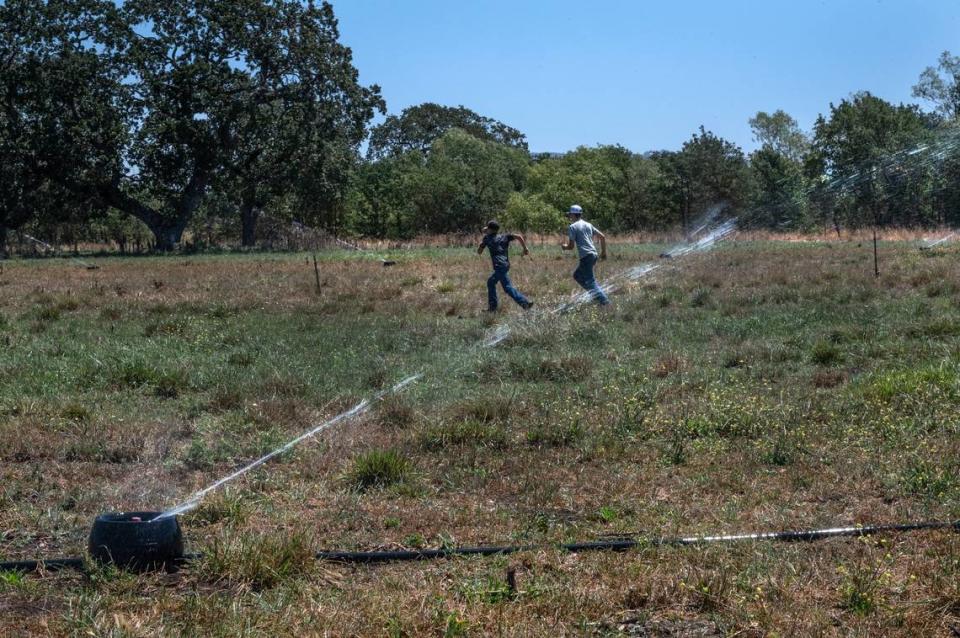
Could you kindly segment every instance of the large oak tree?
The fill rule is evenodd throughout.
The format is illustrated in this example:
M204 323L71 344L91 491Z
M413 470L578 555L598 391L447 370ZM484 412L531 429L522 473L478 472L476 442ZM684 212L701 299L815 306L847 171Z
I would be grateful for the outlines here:
M278 193L316 177L309 190L310 201L321 207L340 196L358 147L375 110L383 107L378 88L360 86L350 50L342 45L331 5L281 0L128 0L119 5L97 0L8 0L0 9L2 84L0 99L5 114L0 130L0 146L13 151L21 191L60 190L71 193L72 200L116 208L143 221L153 232L158 249L172 249L214 182L229 190L251 226L252 212ZM26 196L4 191L1 214L11 218Z

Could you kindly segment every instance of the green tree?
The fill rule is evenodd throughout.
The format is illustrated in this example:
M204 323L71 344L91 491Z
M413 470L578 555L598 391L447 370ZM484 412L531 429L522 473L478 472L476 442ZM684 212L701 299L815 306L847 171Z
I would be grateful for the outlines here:
M144 95L143 125L135 130L132 155L153 201L169 202L157 219L130 210L153 228L160 227L163 248L177 241L206 189L219 174L226 173L235 185L244 224L245 243L251 243L257 210L295 183L309 187L310 202L325 210L341 195L349 169L344 167L364 136L365 126L381 103L377 87L360 87L349 49L340 44L337 24L331 5L282 1L246 0L229 4L212 0L174 4L159 0L128 0L124 5L130 26L148 35L133 38L126 55L135 92Z
M28 136L34 150L31 170L83 197L95 196L101 202L136 217L149 227L160 250L174 247L210 188L219 181L236 191L238 201L269 199L279 186L318 177L310 201L326 204L324 180L338 181L335 191L342 191L343 167L327 172L330 145L338 149L341 158L355 153L366 124L381 105L377 87L360 87L349 49L339 44L337 25L331 6L285 0L195 1L128 0L120 6L93 0L11 0L2 7L4 30L11 32L25 85L9 100L24 120L46 123L39 134Z
M676 221L670 215L668 196L666 198L666 180L658 163L650 158L639 155L633 155L627 168L624 198L619 216L620 224L624 229L637 230L668 227Z
M943 135L957 135L957 128L960 124L960 56L955 56L945 50L940 56L936 67L927 67L921 74L918 82L913 88L913 96L932 103L937 114L944 120L947 130L942 132ZM941 224L960 224L960 158L953 154L943 158L934 176L932 203L935 222Z
M10 0L0 6L0 153L0 253L5 252L7 229L15 229L32 220L50 224L59 220L77 221L104 210L95 183L108 180L119 170L123 125L114 91L120 74L113 62L113 44L109 34L118 22L118 12L112 3L87 0L82 2Z
M955 121L960 119L960 57L954 56L948 51L944 51L940 56L936 67L927 67L921 74L918 82L913 88L913 96L933 103L936 110L946 121Z
M502 226L508 229L544 233L559 232L563 227L565 219L561 210L545 201L537 194L517 192L512 192L508 197L503 214L500 219Z
M518 130L494 119L480 115L464 106L450 107L432 103L425 103L404 109L399 115L388 116L384 122L372 129L368 147L368 157L374 159L397 155L410 151L427 152L436 140L452 129L459 129L479 139L498 143L527 151L525 135Z
M413 151L402 154L362 163L354 176L353 186L348 197L346 226L351 231L362 235L379 237L408 238L425 225L419 222L416 201L421 185L427 182L425 175L425 158L418 152Z
M742 151L738 146L707 131L701 126L698 133L694 134L677 153L664 152L655 154L654 158L664 175L668 202L686 231L694 216L717 204L725 204L736 207L745 203L748 196L749 177L747 163Z
M565 211L574 203L580 204L591 221L606 229L617 230L626 225L621 221L627 190L627 174L630 169L632 154L625 148L618 146L582 147L560 157L543 159L534 164L528 177L528 190L559 211Z
M798 122L783 110L778 110L771 114L761 111L748 121L753 134L754 140L791 160L798 163L802 161L809 150L810 143L808 137L799 127Z
M895 223L907 224L929 222L929 210L924 203L929 201L927 190L931 181L928 165L910 163L907 151L930 136L932 124L915 105L893 105L864 91L830 107L830 118L820 116L815 124L811 166L816 173L823 176L820 188L832 189L837 195L830 203L850 212L846 221L852 225Z
M480 139L459 129L452 129L434 142L426 159L419 185L413 196L417 211L417 222L422 230L437 233L475 231L486 220L499 214L504 208L511 192L522 189L527 172L528 156L525 151L494 142Z
M230 128L236 132L226 150L224 163L225 191L233 196L240 210L242 246L253 246L258 215L271 201L291 193L297 195L298 219L329 228L337 227L352 170L358 159L358 146L366 135L366 126L375 109L384 109L376 87L368 89L361 86L348 49L338 43L337 23L329 4L304 9L297 3L255 3L255 14L237 19L257 25L258 33L251 39L243 28L232 40L246 46L249 52L244 60L245 82L250 99L242 102Z
M744 221L746 225L780 229L787 228L803 230L809 229L815 221L810 217L807 183L801 163L776 150L771 145L765 145L750 155L750 167L753 190L750 212Z
M808 187L804 173L804 161L810 150L809 137L801 131L795 119L782 110L778 110L771 114L761 111L748 121L756 141L762 144L761 148L750 155L749 160L752 191L751 210L741 222L748 225L772 228L787 228L802 229L809 228L813 222L809 213Z

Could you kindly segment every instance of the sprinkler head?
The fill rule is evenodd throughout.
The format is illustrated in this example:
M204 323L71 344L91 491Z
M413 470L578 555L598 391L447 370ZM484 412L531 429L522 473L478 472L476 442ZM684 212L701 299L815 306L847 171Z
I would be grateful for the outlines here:
M155 520L161 512L144 511L120 513L105 513L96 518L90 533L88 549L92 558L100 564L111 564L130 571L141 572L162 569L174 572L183 555L183 537L177 518L173 516Z

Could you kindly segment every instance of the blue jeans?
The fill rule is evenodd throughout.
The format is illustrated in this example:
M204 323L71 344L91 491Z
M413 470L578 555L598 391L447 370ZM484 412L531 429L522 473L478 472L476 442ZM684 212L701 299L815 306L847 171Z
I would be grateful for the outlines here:
M504 290L515 302L524 307L528 305L528 301L513 285L508 274L508 268L495 268L493 273L487 281L488 295L488 308L491 310L496 310L498 306L498 302L496 286L499 281Z
M593 270L595 264L598 259L597 255L588 254L580 258L579 264L577 268L573 273L573 277L577 283L591 294L592 299L601 305L606 305L610 303L609 299L599 286L596 281Z

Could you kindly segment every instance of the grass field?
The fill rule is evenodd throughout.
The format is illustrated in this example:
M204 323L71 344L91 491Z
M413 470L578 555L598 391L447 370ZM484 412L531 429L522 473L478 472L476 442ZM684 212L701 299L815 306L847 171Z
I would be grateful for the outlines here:
M306 254L97 259L98 271L65 260L7 261L0 272L0 560L80 554L94 516L103 511L170 507L215 479L409 374L422 371L422 381L229 486L180 519L191 549L205 556L177 574L135 576L105 569L42 575L0 574L0 635L197 636L357 635L950 636L960 631L960 536L947 532L790 544L755 543L576 555L547 549L504 557L358 567L312 561L313 550L559 542L625 534L668 535L786 529L960 517L960 253L956 246L924 253L907 241L882 243L881 277L874 278L869 247L855 243L738 241L672 263L618 293L609 313L593 308L555 318L543 312L571 295L573 260L545 247L514 263L513 281L543 309L528 317L507 298L496 318L484 312L489 259L459 248L399 252L394 268L346 251L320 254L320 292ZM663 245L614 245L600 276L655 258ZM494 349L477 346L496 323L513 326L513 336ZM507 569L516 569L517 589L506 586Z

